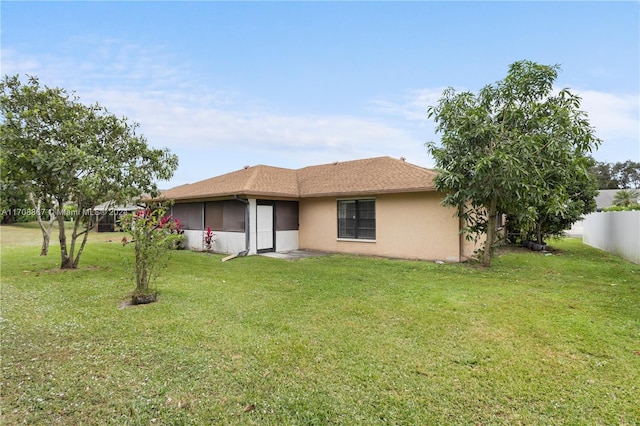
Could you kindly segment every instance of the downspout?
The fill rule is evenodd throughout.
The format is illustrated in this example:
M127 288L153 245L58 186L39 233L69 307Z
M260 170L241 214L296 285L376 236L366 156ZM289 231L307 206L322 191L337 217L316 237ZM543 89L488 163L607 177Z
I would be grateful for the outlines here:
M464 219L460 216L461 210L462 209L458 208L458 230L459 236L458 240L459 248L459 258L458 262L462 262L466 260L465 258L465 254L464 247L465 236L462 231L464 225L463 220Z
M241 252L237 253L237 256L245 256L248 254L250 247L250 222L249 201L246 199L241 199L238 195L234 195L235 199L245 204L246 205L245 210L245 250Z

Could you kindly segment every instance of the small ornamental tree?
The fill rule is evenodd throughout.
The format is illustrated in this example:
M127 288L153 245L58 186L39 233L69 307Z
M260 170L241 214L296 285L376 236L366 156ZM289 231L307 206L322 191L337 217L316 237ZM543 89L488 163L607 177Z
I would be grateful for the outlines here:
M124 117L119 118L97 103L89 105L83 104L73 92L41 85L37 77L29 77L25 83L17 76L0 78L0 186L15 185L34 200L34 209L47 211L54 210L58 226L62 269L76 269L88 239L88 234L95 224L91 220L94 207L105 202L124 204L145 194L152 197L158 194L157 181L170 180L178 164L178 158L167 149L151 148L143 134L137 133L140 125ZM67 205L73 205L76 213L70 233L65 226L65 218L62 213ZM45 255L51 233L43 221L39 221L43 235L43 253Z
M184 237L179 221L167 216L165 207L159 207L153 209L149 208L124 216L121 221L122 228L132 236L132 243L134 243L136 288L132 297L132 304L148 303L156 300L157 292L152 291L150 284L161 269L166 266L169 250L178 246Z

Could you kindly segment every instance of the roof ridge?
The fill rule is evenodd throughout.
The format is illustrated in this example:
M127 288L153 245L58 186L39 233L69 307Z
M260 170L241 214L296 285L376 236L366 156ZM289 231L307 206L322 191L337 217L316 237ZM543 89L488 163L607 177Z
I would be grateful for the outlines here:
M389 156L379 156L377 157L372 157L352 160L340 161L338 160L333 162L321 164L312 165L303 167L295 170L298 171L311 168L321 167L344 164L360 162L375 160L378 160L383 158L394 159Z
M175 187L163 192L163 195L176 199L190 199L226 196L236 194L248 194L302 198L307 197L426 191L435 191L433 180L438 172L389 156L376 157L315 165L294 169L265 165L247 166L239 170L187 185Z
M250 170L250 174L249 175L242 186L243 190L249 190L254 182L255 182L257 174L258 174L259 170L258 169L263 165L259 165L251 167L250 167L246 170Z

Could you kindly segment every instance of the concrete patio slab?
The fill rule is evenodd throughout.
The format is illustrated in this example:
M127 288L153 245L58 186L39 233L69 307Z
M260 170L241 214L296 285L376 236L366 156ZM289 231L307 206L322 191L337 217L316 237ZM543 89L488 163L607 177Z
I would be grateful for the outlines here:
M317 257L327 255L331 253L308 250L291 250L293 251L279 252L273 252L261 253L260 255L267 257L282 259L291 260L295 260L312 257Z

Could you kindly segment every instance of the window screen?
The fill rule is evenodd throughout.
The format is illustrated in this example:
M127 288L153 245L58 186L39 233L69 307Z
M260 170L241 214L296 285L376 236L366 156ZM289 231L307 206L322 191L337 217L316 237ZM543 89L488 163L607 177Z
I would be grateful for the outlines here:
M205 202L205 229L210 228L216 231L223 231L223 207L224 201L217 201L213 202Z
M338 238L363 239L375 239L376 232L375 205L375 200L340 200L338 203Z
M299 216L298 201L276 201L275 206L276 228L277 231L295 230L299 230Z
M241 232L245 232L245 204L236 200L225 200L205 203L205 228L208 227L215 231Z
M173 205L172 210L173 218L179 220L185 229L190 230L202 230L203 222L203 203L182 203Z

